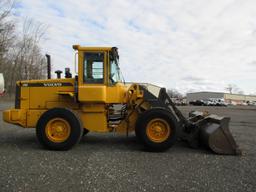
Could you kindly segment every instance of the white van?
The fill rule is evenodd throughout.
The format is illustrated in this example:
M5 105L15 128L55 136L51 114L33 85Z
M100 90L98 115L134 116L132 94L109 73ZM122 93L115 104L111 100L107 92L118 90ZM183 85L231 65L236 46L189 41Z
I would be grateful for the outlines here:
M2 96L3 95L5 91L4 84L4 78L2 73L0 73L0 96Z

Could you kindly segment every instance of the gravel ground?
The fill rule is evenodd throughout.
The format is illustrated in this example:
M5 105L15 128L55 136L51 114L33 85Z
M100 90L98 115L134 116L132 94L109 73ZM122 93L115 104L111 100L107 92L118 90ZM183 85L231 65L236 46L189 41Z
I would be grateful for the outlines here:
M73 191L191 191L256 191L256 108L248 107L180 107L184 114L193 109L206 110L216 114L228 116L232 118L230 128L236 140L243 152L242 157L234 156L226 156L216 155L204 150L196 150L188 148L182 143L177 143L174 147L167 151L162 153L154 153L144 152L141 147L137 142L135 136L131 134L128 138L113 133L107 134L94 134L90 133L81 140L80 144L71 150L63 152L49 151L42 149L37 142L34 129L23 129L13 125L7 124L2 122L2 115L0 112L0 191ZM0 102L0 111L13 105L8 102Z

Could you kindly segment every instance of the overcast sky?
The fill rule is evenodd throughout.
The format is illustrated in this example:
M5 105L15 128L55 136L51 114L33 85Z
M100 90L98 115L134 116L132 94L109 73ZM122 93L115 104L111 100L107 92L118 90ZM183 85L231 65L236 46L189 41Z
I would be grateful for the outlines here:
M256 93L256 0L250 0L134 0L60 0L22 0L15 8L16 19L20 22L28 17L47 25L46 40L42 41L43 51L52 55L54 69L74 68L74 52L72 48L73 43L85 46L115 46L119 47L121 69L126 81L141 82L147 82L170 88L174 88L184 93L188 91L223 91L228 84L235 84L247 94Z

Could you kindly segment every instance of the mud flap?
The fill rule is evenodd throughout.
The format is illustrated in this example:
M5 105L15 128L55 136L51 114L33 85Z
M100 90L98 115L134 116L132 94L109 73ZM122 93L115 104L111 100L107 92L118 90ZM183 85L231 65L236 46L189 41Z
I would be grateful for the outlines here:
M192 123L198 127L199 131L198 140L199 138L200 145L202 145L209 148L214 152L218 154L233 155L241 155L241 151L235 141L229 129L229 124L230 118L226 117L222 117L215 115L205 115L204 113L200 112L193 112L189 114L192 121Z

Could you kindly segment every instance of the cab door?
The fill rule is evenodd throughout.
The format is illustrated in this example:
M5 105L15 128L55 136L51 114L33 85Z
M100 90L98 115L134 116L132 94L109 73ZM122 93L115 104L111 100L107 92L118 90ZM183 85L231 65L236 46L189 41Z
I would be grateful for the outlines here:
M106 71L107 73L106 66L107 65L106 58L106 52L104 51L79 51L79 67L78 74L79 78L78 89L78 100L81 102L96 102L105 103L106 101Z

